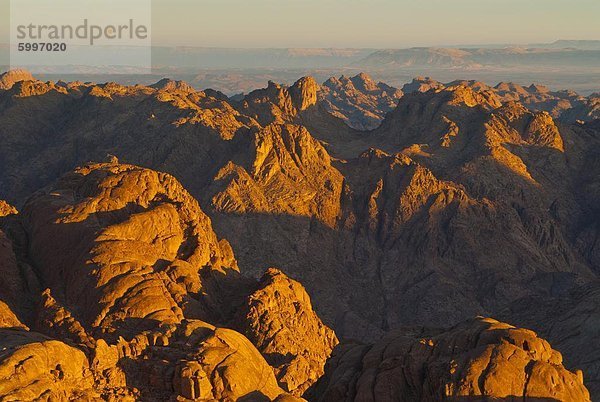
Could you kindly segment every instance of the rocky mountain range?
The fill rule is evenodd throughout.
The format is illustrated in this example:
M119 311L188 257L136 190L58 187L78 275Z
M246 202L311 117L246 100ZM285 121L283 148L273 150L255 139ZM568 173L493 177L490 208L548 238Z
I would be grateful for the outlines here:
M290 85L302 76L312 76L320 82L343 75L349 77L366 72L380 81L399 88L414 77L420 75L433 76L444 82L467 79L496 84L500 82L516 82L520 84L542 82L554 91L569 88L587 96L600 89L600 40L559 40L551 43L466 45L381 49L315 48L208 48L189 46L152 46L152 70L140 69L138 61L144 50L96 46L95 57L118 60L119 66L94 66L86 59L75 60L67 66L37 66L36 77L45 81L91 81L98 82L115 81L123 85L150 85L166 77L187 82L196 89L212 88L232 96L242 92L247 93L263 85L269 80ZM10 61L8 45L0 43L0 72L15 67Z
M349 126L361 130L369 130L377 128L387 113L394 109L399 99L404 95L402 91L381 82L377 83L365 72L349 78L344 76L337 78L333 77L325 81L318 92L320 104L331 114L345 121Z
M428 77L418 77L402 88L403 93L420 92L426 92L431 89L438 89L447 86L455 86L460 85L470 87L478 91L492 92L504 103L512 101L518 102L534 111L546 111L554 118L566 123L587 122L600 118L600 93L593 93L586 97L571 90L552 91L548 88L539 84L532 84L526 87L510 82L501 82L493 87L482 82L473 80L469 81L461 80L443 84Z
M162 80L151 86L39 81L23 70L0 77L0 216L0 325L0 394L3 400L114 400L369 401L504 400L589 401L600 397L600 348L596 342L600 320L600 242L600 124L597 97L504 82L494 87L475 81L440 82L420 77L400 90L361 75L328 79L322 86L308 76L288 86L270 82L267 87L231 98L215 90L198 91L182 81Z

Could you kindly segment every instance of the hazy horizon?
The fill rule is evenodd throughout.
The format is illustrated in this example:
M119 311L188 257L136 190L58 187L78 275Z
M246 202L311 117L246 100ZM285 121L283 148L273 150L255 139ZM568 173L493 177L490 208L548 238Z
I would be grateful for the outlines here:
M593 0L531 0L527 1L507 0L500 2L473 0L425 0L421 1L395 0L257 0L250 2L239 0L174 0L169 2L152 0L153 21L152 28L153 44L157 46L182 46L232 48L359 48L379 49L431 46L459 46L551 43L557 40L600 40L600 29L596 21L600 11L600 2ZM4 12L4 22L0 26L0 42L8 42L8 12ZM8 11L9 0L0 0L0 7Z
M62 74L62 79L84 78L93 74L114 75L151 74L192 81L198 86L212 87L227 93L245 92L270 80L289 83L304 75L314 75L320 79L363 71L394 85L401 85L417 75L431 76L442 81L471 78L493 83L504 81L527 83L544 81L551 88L576 90L586 94L597 92L600 84L597 79L600 66L600 43L551 45L557 41L600 41L600 33L595 20L600 13L600 2L593 0L540 0L495 2L488 0L398 0L257 0L250 2L237 0L128 0L128 5L147 11L152 2L152 54L148 56L145 45L139 51L126 48L97 46L69 54L69 60L43 57L36 72L36 63L18 62L10 58L8 46L0 46L0 65L22 67L46 77ZM517 51L509 55L499 52L431 52L407 51L395 55L371 54L381 50L398 50L429 47L444 48L477 48L497 49L511 46L552 49L575 46L579 51ZM3 12L4 23L0 25L0 44L8 42L9 12ZM67 16L78 22L83 16L65 6ZM217 70L223 73L221 78L195 78L203 74L218 76ZM9 0L0 0L0 9L9 10ZM108 6L108 18L121 15ZM137 62L143 60L152 60L140 70ZM244 74L228 74L226 70L244 70ZM89 7L78 11L87 17ZM25 9L23 18L34 18ZM61 23L53 18L49 23Z

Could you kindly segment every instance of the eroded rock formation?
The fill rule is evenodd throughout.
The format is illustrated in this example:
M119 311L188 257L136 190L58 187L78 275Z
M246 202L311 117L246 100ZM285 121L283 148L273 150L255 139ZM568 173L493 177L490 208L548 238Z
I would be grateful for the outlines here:
M350 78L343 76L338 78L333 77L324 82L319 93L320 104L330 113L346 122L349 126L361 130L368 130L377 128L387 113L394 109L397 103L398 99L402 97L402 91L382 83L377 83L367 74L362 73Z
M505 400L590 401L589 393L583 384L583 373L568 372L562 365L562 356L532 331L521 329L490 319L477 318L447 330L429 330L421 328L411 328L394 331L374 345L349 344L339 346L328 364L325 375L314 389L315 400L326 401L392 401L491 400Z
M532 366L559 374L539 377L541 391L552 377L562 386L547 389L544 398L585 398L585 392L565 372L584 368L584 381L597 394L598 376L593 325L564 340L562 333L579 326L596 297L576 296L595 285L600 268L599 222L600 128L597 122L575 122L541 104L555 94L541 87L490 86L471 80L442 85L431 80L416 80L378 128L367 133L353 129L327 111L323 89L308 77L290 86L274 84L233 100L215 91L195 91L184 83L165 80L149 87L113 84L45 83L24 77L0 92L1 161L0 194L20 210L1 204L0 268L2 325L28 338L25 345L56 341L65 354L82 352L88 358L62 378L91 375L94 382L77 390L49 374L34 392L66 396L97 395L106 399L233 398L252 397L290 401L313 389L336 338L361 340L349 365L362 364L362 353L389 331L407 326L448 327L477 315L501 317L503 321L536 330L565 355L565 369L555 357L533 358L520 343L514 351ZM335 90L348 113L364 113L390 96L385 88L360 75ZM479 321L448 332L425 329L402 335L400 345L417 345L420 338L442 342L482 329ZM456 357L480 353L479 346L495 350L498 366L506 367L503 344L516 331L488 321L496 336L490 344L469 343ZM451 392L489 392L501 398L500 385L480 386L459 370ZM524 313L514 307L526 299L550 305L542 314ZM381 383L388 389L417 392L395 375ZM103 159L113 154L111 163L89 164L61 176L86 161ZM427 388L419 394L438 399L437 390ZM526 331L527 342L546 344ZM118 159L168 173L118 163ZM280 268L257 280L271 265ZM48 358L55 371L61 360ZM449 354L435 354L446 365ZM241 371L249 373L237 387Z
M64 176L53 185L35 194L25 205L18 221L26 233L27 255L46 290L28 295L37 301L29 332L11 308L11 303L25 299L20 270L10 242L2 237L2 288L1 321L5 335L0 342L5 351L1 360L0 393L9 400L32 400L40 398L77 399L81 398L167 400L177 397L192 400L274 400L286 393L278 384L278 379L299 395L319 377L336 341L334 333L323 324L313 311L307 294L300 285L278 272L277 281L292 287L277 299L281 309L271 311L270 323L285 326L287 338L277 338L272 345L258 339L270 330L256 327L255 303L259 298L267 302L276 283L259 283L241 277L230 244L214 234L210 219L202 211L197 202L171 175L113 161L109 163L88 164ZM271 360L271 367L265 359L285 347L296 358L285 368ZM254 336L255 345L241 333L219 326L233 321ZM293 306L302 306L301 325L288 315ZM239 309L249 311L247 316L237 316ZM3 211L16 212L4 204Z
M333 331L323 324L319 318L313 311L310 298L301 284L290 279L277 269L271 268L264 275L257 290L250 295L242 313L243 331L257 347L274 369L279 382L284 390L300 396L323 375L325 362L338 341Z

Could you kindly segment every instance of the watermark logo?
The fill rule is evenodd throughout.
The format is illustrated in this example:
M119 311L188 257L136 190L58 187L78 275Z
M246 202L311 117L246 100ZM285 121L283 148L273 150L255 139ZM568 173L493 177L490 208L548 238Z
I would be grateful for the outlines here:
M69 73L78 72L112 74L142 74L151 72L151 0L10 0L10 60L11 68L25 68L35 73Z

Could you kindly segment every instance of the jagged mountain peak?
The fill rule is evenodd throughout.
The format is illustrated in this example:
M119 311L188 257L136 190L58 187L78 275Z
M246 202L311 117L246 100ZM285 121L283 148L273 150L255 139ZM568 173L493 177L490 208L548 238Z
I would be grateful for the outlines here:
M494 93L486 90L480 91L464 85L447 86L433 88L424 92L417 91L408 94L400 99L396 108L387 115L380 128L376 131L377 135L389 136L397 129L402 132L415 131L411 135L418 135L427 137L437 135L437 133L422 132L417 126L434 124L445 130L454 123L458 123L463 120L467 120L477 115L479 119L483 119L487 113L503 105Z
M176 90L184 92L195 92L195 89L190 85L184 81L168 79L169 78L164 78L153 84L149 86L151 87L160 90L172 91Z
M472 88L473 89L480 92L485 91L493 91L493 88L486 84L480 81L474 80L455 80L445 85L451 87L460 85Z
M0 89L7 90L11 88L15 83L23 81L37 81L29 71L22 69L13 69L15 70L10 70L0 75Z
M243 112L251 115L264 125L267 125L274 122L283 122L292 120L301 112L315 105L317 100L317 93L319 86L313 77L303 77L289 87L276 83L273 81L269 81L267 88L256 90L251 92L238 102Z
M15 82L7 89L7 93L18 98L25 98L43 95L48 93L57 94L67 94L68 90L62 86L56 84L50 81L48 82L44 82L36 80L24 80Z
M391 155L377 148L369 148L369 149L365 151L359 155L359 158L365 158L370 160L374 158L379 159L385 158L390 156Z
M505 137L504 140L516 142L520 140L524 141L529 144L539 146L545 146L557 149L563 152L564 148L563 140L555 121L549 113L544 111L536 112L532 112L520 103L513 101L509 101L493 112L492 117L492 121L497 116L502 118L506 121L506 125L515 129L518 133L518 140L509 136Z
M437 89L443 87L442 83L433 79L429 77L424 77L421 76L413 78L412 82L405 84L402 88L403 93L407 94L415 92L426 92L432 89Z
M495 89L499 91L510 92L515 92L521 94L526 94L528 91L522 86L518 84L511 82L499 82L495 87Z
M316 104L317 100L317 94L319 86L315 79L309 76L301 78L290 87L289 91L295 106L299 111L303 111Z
M367 74L362 72L351 78L350 79L356 88L362 91L368 92L377 91L378 87L377 83Z
M396 106L398 99L402 97L402 91L382 83L376 83L366 73L362 73L350 78L343 76L338 78L333 77L324 82L319 91L319 102L330 113L346 122L350 127L362 130L370 130L376 128L381 122L386 114Z
M477 90L474 88L460 84L461 85L450 86L438 91L448 93L450 98L449 104L462 104L470 107L474 107L478 106L488 110L492 110L501 106L501 102L493 92L485 90Z
M532 83L528 88L529 91L534 93L545 94L549 93L550 91L550 89L544 85Z

